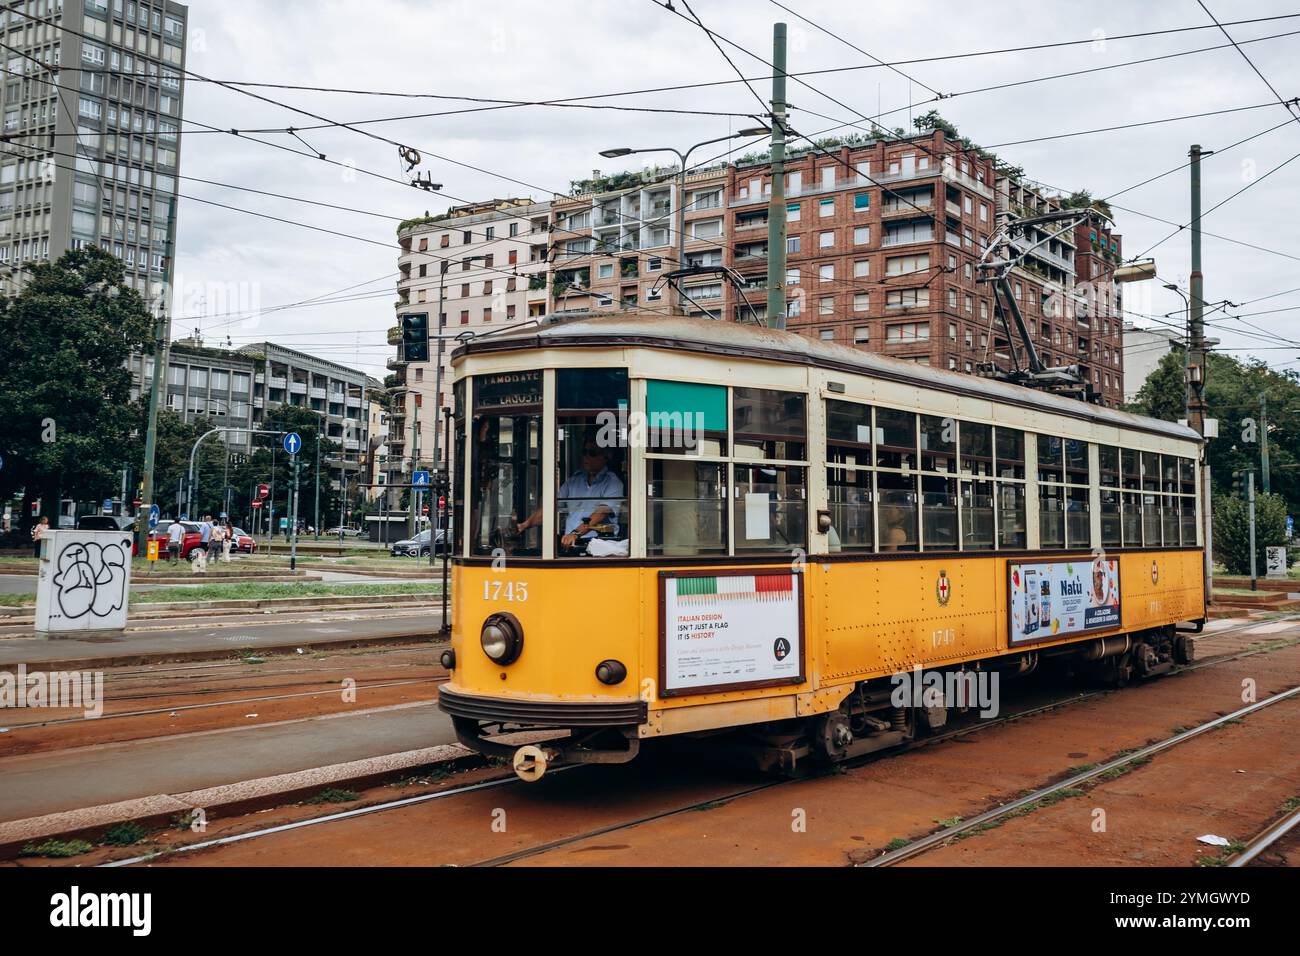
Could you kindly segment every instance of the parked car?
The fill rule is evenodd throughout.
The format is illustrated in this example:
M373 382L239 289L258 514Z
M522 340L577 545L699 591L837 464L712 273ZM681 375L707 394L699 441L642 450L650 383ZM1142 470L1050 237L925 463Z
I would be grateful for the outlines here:
M240 528L232 528L231 550L240 553L251 554L255 553L257 548L257 543L254 537L249 535Z
M430 542L432 533L430 529L425 529L412 538L395 542L391 547L391 556L414 556L427 557L430 553ZM440 531L437 534L437 554L442 555L444 548L444 533Z
M202 536L199 523L195 522L184 521L180 523L184 530L182 537L181 556L187 560L193 560L204 548L202 541ZM170 527L175 522L163 520L159 522L157 531L151 535L151 540L159 541L159 551L160 557L166 557Z
M135 520L129 516L101 515L84 515L76 520L76 530L133 532ZM133 535L132 544L132 557L137 555L138 547Z
M353 527L335 527L322 532L323 536L330 537L361 537L365 536L366 532L359 528Z

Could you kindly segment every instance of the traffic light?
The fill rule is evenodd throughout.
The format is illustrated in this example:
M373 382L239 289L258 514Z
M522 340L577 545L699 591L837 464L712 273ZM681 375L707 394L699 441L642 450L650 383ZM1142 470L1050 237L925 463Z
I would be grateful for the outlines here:
M1241 497L1243 494L1243 482L1244 472L1239 470L1232 472L1232 495L1235 497Z
M401 318L403 357L406 362L427 362L429 358L429 321L427 313L404 314Z

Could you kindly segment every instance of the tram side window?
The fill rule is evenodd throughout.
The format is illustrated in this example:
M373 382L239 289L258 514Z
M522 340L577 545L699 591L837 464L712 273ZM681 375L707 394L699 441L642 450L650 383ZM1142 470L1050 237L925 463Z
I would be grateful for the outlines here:
M647 553L651 556L685 556L726 554L728 544L725 464L687 459L647 459Z
M881 552L914 551L919 547L919 516L916 466L918 461L917 446L917 417L914 413L878 407L875 414L875 431L874 436L880 530L880 548Z
M1044 549L1059 549L1065 547L1065 516L1064 487L1061 483L1064 477L1064 466L1062 442L1058 436L1037 435L1037 453L1039 488L1038 514L1040 547Z
M1161 455L1161 497L1163 541L1165 545L1177 545L1179 541L1179 508L1178 493L1179 489L1178 472L1178 461L1175 456Z
M1143 543L1142 534L1142 505L1140 455L1135 449L1121 449L1121 470L1122 504L1121 522L1122 528L1122 543L1124 547L1141 547Z
M1066 529L1066 546L1070 548L1087 548L1091 545L1090 502L1091 472L1089 443L1074 439L1067 439L1063 441L1066 481L1069 486L1065 491Z
M726 555L728 547L726 464L702 459L719 458L727 453L727 389L723 386L655 380L647 380L647 508L646 549L649 556Z
M826 400L827 441L827 485L832 526L828 533L829 551L871 551L874 543L872 472L868 470L872 463L872 410L870 406L835 400Z
M1025 471L1025 436L1021 430L999 427L995 428L995 472L997 479L997 513L998 547L1011 549L1027 547L1027 525Z
M474 380L474 413L471 434L472 445L470 534L472 555L489 555L501 547L508 555L541 556L542 470L541 466L542 378L540 370L477 376Z
M732 391L735 457L749 459L804 461L806 449L806 395L769 389L736 387Z
M1142 483L1142 511L1144 543L1148 547L1161 545L1161 524L1159 486L1160 476L1159 455L1155 453L1141 452Z
M920 420L922 538L925 548L935 550L957 550L957 481L949 475L956 475L957 425L955 419L921 415Z
M622 368L592 369L558 369L556 375L557 472L556 485L555 555L559 557L625 557L629 555L629 500L627 494L628 401L629 397L627 370Z
M1120 452L1116 446L1099 445L1101 545L1105 548L1117 548L1122 546L1121 516L1120 467Z
M1195 462L1189 458L1177 458L1180 490L1180 515L1181 541L1184 546L1194 546L1197 542Z
M735 549L737 553L748 551L777 549L784 551L807 547L806 515L807 511L805 467L735 464L734 472Z
M967 550L991 550L994 546L994 483L989 480L968 480L972 475L986 479L993 474L993 433L992 426L961 421L959 425L962 519L962 549Z

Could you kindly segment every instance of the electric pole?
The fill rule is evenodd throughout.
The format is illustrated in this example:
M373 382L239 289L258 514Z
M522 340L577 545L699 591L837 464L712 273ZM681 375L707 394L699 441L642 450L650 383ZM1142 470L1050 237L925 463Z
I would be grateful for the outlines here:
M1190 290L1185 397L1187 419L1189 426L1204 438L1206 431L1204 392L1207 368L1203 317L1204 295L1201 255L1201 158L1212 153L1203 152L1198 143L1190 147L1191 259ZM1211 510L1211 482L1207 447L1202 444L1202 476L1201 489L1205 593L1208 598L1212 593L1213 563L1213 534Z
M787 212L784 177L786 107L786 23L774 23L773 38L773 58L771 134L771 195L769 206L767 293L767 326L784 330L786 326L786 300L785 296Z
M1259 427L1261 446L1261 472L1263 493L1268 495L1271 491L1270 476L1270 464L1267 425L1267 395L1262 393L1260 397L1261 405L1261 411Z

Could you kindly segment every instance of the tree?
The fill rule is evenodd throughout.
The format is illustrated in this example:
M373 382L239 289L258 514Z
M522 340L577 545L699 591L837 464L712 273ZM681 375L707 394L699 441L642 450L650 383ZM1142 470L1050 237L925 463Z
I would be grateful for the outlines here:
M255 484L264 483L272 486L273 495L262 507L269 512L273 504L276 517L287 517L290 511L293 482L292 457L286 453L282 445L283 435L275 434L258 440L261 444L245 462L231 469L230 483L235 488L236 514L249 521L248 495ZM306 407L283 404L269 408L260 428L266 432L297 432L303 441L298 456L299 517L304 526L316 523L316 442L322 414ZM320 435L320 522L323 527L337 522L340 495L330 482L330 462L342 453L342 445L325 434ZM360 437L359 426L354 435Z
M0 494L7 498L20 489L24 493L23 526L31 524L30 503L40 497L43 512L57 525L58 502L63 496L83 500L110 496L120 488L120 470L138 461L137 416L130 402L131 377L126 362L133 351L152 352L154 320L140 294L125 283L123 263L95 247L87 247L30 268L30 280L16 297L0 300L0 339L5 345L4 361L0 363L0 447L6 461L0 472Z
M1214 499L1213 510L1215 556L1226 568L1230 574L1246 575L1250 572L1249 521L1249 503L1241 497L1232 495L1220 495ZM1266 547L1283 545L1285 541L1286 502L1281 496L1273 494L1257 494L1255 504L1256 522L1255 537L1257 574L1262 574L1265 568Z
M1103 199L1094 199L1088 190L1078 190L1061 200L1061 208L1092 208L1097 210L1107 217L1113 219L1112 209L1107 201Z
M1262 397L1267 398L1268 412L1266 421L1272 491L1278 493L1292 509L1300 502L1300 469L1295 467L1300 460L1300 377L1293 371L1277 371L1258 361L1244 363L1224 354L1210 352L1207 356L1206 388L1207 416L1219 419L1219 437L1209 441L1208 457L1214 494L1223 494L1230 488L1232 471L1255 470L1257 487L1262 488ZM1173 422L1184 418L1184 351L1179 348L1164 356L1129 406L1128 410Z
M155 461L155 498L163 514L177 517L188 509L189 491L181 482L187 479L191 452L195 449L195 444L211 427L208 422L201 420L187 423L180 414L169 408L162 408L158 413ZM194 462L195 466L194 511L188 516L193 519L208 513L218 515L224 508L225 490L229 451L220 434L206 437L197 447ZM146 424L147 404L141 401L137 406L141 434ZM177 495L182 491L180 510L176 510Z

